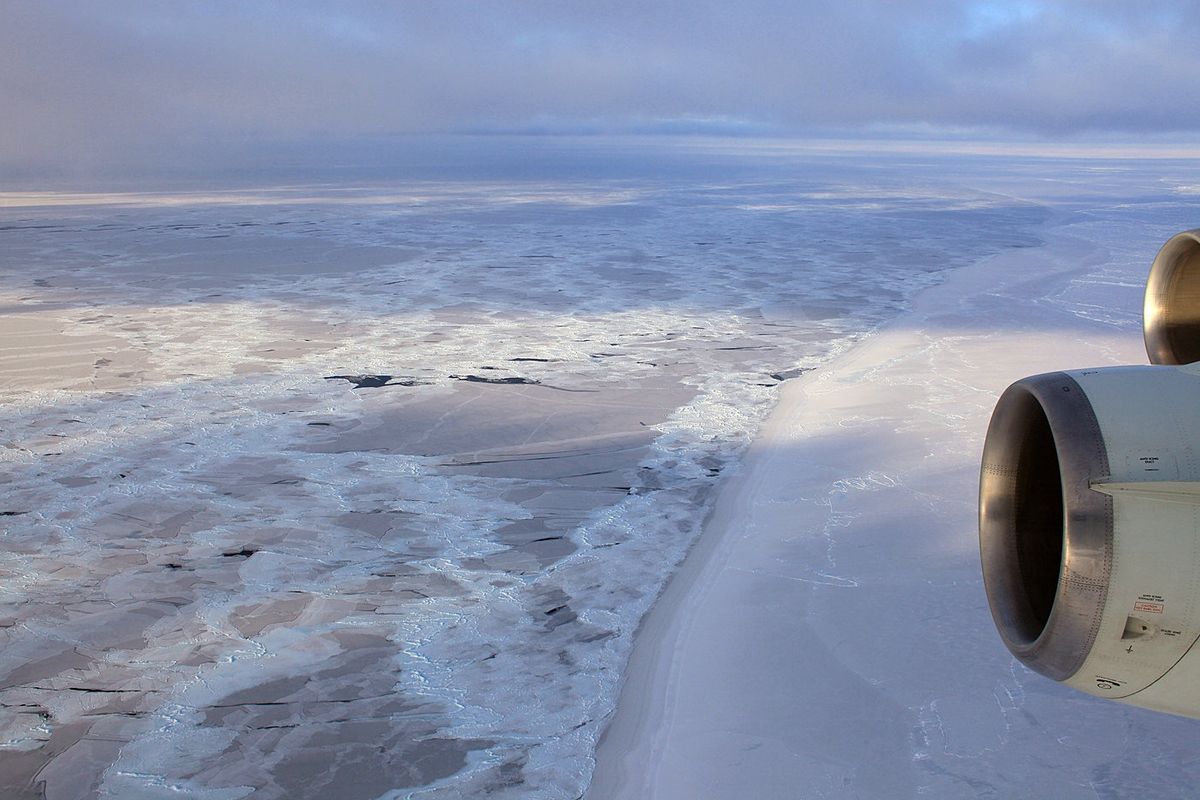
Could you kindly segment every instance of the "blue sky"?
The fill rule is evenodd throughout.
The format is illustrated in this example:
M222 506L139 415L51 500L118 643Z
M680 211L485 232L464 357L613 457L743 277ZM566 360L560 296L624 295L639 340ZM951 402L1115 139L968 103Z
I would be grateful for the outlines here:
M905 133L1044 137L1185 135L1200 129L1200 52L1190 36L1200 22L1200 3L1173 0L842 0L827 3L801 0L553 2L361 1L177 2L6 0L0 4L0 164L47 162L84 155L97 160L142 152L181 154L222 142L342 139L408 133L702 133L776 136Z

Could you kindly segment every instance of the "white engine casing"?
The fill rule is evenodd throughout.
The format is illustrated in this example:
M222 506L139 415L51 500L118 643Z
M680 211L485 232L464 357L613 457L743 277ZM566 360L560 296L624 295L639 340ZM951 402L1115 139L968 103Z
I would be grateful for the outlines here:
M1005 644L1024 664L1054 679L1091 694L1177 714L1200 718L1200 515L1200 363L1187 366L1145 366L1077 370L1029 377L1012 385L999 400L986 439L980 485L980 542L984 576L992 613Z

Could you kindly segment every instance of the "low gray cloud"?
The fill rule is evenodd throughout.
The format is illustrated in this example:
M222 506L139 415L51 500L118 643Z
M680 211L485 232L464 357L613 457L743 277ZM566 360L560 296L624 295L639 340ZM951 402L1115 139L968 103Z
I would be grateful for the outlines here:
M225 141L268 141L430 132L740 132L781 134L888 127L961 128L1053 135L1100 131L1152 133L1200 130L1200 57L1189 36L1200 19L1198 4L1172 0L989 0L841 0L835 3L802 0L554 2L382 2L173 2L10 0L0 5L0 163L104 160L117 154L165 157Z

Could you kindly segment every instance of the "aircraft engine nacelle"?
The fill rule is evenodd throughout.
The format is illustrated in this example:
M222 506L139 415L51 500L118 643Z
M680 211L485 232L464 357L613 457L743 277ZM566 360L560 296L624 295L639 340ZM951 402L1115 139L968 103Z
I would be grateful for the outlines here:
M1088 693L1172 713L1200 717L1200 553L1200 363L1188 363L1200 358L1200 231L1172 237L1156 258L1147 287L1144 326L1148 352L1156 365L1075 370L1034 376L1015 382L1000 397L988 428L981 468L979 508L980 546L985 585L994 621L1008 649L1029 668Z
M1164 245L1154 260L1147 283L1143 309L1144 337L1149 358L1152 364L1186 364L1200 361L1200 229L1177 234Z

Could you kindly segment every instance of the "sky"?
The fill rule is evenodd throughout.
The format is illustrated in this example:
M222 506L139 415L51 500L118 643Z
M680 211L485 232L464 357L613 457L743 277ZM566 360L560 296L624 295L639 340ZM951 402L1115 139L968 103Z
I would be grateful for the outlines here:
M273 2L90 0L0 0L0 166L177 158L250 142L340 141L411 134L696 134L748 136L884 135L1029 136L1057 140L1099 135L1136 140L1146 135L1200 133L1200 54L1192 35L1200 23L1200 3L1183 0L828 0L655 0L480 2L453 0L284 0Z

